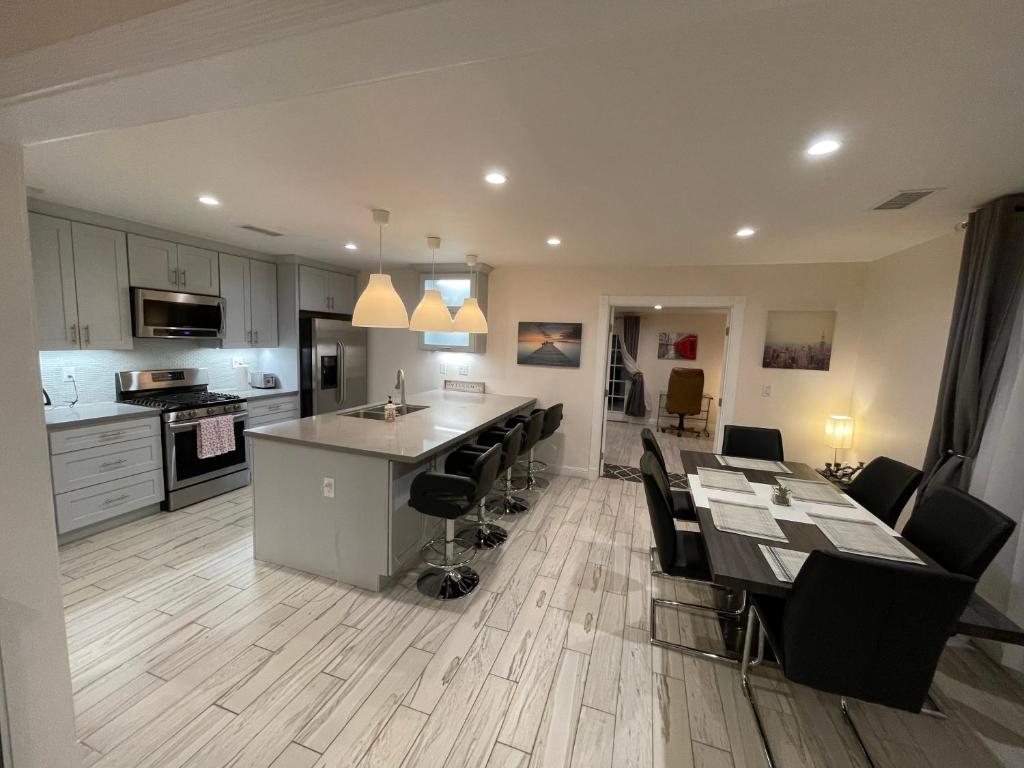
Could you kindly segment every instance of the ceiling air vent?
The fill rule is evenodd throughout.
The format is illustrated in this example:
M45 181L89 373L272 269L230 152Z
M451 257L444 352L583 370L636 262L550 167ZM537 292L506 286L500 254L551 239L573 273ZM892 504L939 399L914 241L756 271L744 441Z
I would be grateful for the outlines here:
M240 228L271 237L278 237L283 236L283 233L268 229L252 225L240 225Z
M942 188L928 188L930 189L904 190L889 199L874 207L874 210L897 210L905 208L938 190Z

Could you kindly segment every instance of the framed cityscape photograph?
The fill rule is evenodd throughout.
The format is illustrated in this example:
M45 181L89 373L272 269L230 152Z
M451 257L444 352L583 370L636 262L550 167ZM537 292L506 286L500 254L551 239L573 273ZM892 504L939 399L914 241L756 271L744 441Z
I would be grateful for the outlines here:
M576 368L580 367L582 332L582 323L519 322L518 326L517 349L517 364L524 365Z
M762 368L828 371L830 367L833 336L836 317L835 311L768 311Z

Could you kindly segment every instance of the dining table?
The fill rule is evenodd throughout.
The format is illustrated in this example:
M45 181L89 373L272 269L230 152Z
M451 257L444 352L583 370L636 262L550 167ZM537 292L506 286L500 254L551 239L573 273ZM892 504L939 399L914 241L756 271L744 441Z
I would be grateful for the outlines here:
M713 582L733 590L744 590L749 593L784 597L792 587L792 582L777 578L760 545L804 552L838 549L810 516L822 512L825 505L793 499L788 506L772 502L771 489L786 479L824 482L820 474L805 463L785 460L769 468L770 462L761 467L730 466L731 463L761 465L759 460L734 462L713 453L681 449L680 456L706 550ZM754 493L747 492L751 503L768 508L785 537L786 542L720 530L713 519L709 498L737 500L738 494L703 487L698 474L699 468L740 472L745 477ZM966 636L1024 646L1024 630L975 592L956 624L955 633ZM884 529L920 559L920 567L942 570L942 566L844 493L843 518L877 525Z

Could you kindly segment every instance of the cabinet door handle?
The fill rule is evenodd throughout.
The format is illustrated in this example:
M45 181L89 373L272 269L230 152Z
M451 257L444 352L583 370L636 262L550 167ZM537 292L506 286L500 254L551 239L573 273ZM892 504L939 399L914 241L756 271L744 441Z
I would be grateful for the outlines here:
M187 284L187 270L183 269L181 271L181 287L185 287Z
M99 469L107 469L115 467L122 465L126 463L127 459L123 458L115 461L105 462L99 465Z
M253 338L253 334L252 330L248 330L246 334L248 343L252 343Z
M178 269L175 267L170 270L170 282L176 286L178 285Z
M103 501L103 506L107 506L122 502L127 500L131 498L131 494L123 494L116 497L108 498Z
M86 324L82 326L83 340L86 344L90 343L90 325Z
M276 411L278 410L283 406L279 404L275 404L273 405L269 405L268 408L269 411Z
M259 336L258 329L254 331L254 339L256 344L260 343L259 342Z
M77 323L72 323L70 326L70 331L71 337L70 341L73 343L78 343L78 328Z
M113 439L119 437L120 437L124 434L124 430L117 431L104 433L98 436L101 440Z

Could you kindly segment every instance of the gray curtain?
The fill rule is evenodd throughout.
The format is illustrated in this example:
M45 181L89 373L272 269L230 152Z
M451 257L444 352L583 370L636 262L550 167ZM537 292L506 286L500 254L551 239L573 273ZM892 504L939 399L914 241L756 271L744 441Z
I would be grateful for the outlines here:
M639 417L646 416L646 407L644 381L643 373L636 369L631 372L631 382L624 408L625 415ZM624 316L622 320L623 324L622 342L624 351L635 364L638 350L640 327L640 316Z
M927 494L926 488L949 484L967 491L974 460L977 456L985 426L994 399L1012 331L1017 308L1024 291L1024 194L1003 196L970 215L968 222L950 331L934 420L924 465L925 479L919 499Z

